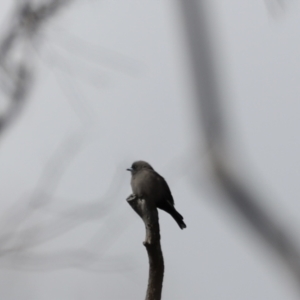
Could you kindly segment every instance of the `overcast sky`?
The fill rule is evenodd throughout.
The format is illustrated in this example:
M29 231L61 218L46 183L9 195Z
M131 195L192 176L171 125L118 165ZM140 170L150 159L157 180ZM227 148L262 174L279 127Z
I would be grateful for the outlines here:
M130 175L125 170L134 160L147 160L169 183L178 210L185 218L188 229L181 231L170 215L160 212L162 247L165 259L165 275L162 299L257 300L299 299L299 295L292 278L282 263L226 204L217 192L211 189L207 169L207 151L203 140L182 20L177 0L121 0L99 1L77 1L61 10L59 14L45 25L33 42L22 46L27 47L34 77L34 83L22 112L1 137L0 158L1 238L12 235L4 248L11 249L0 257L0 298L8 300L19 299L101 299L108 300L143 299L146 290L148 270L146 251L142 245L144 237L143 224L125 201L130 192ZM300 5L295 1L287 2L284 11L276 6L276 1L210 1L207 11L214 42L223 94L223 108L227 123L232 154L253 180L251 184L265 201L262 205L297 238L300 227L299 181L300 75ZM8 30L13 1L5 0L0 13L3 35ZM1 94L1 110L7 99Z

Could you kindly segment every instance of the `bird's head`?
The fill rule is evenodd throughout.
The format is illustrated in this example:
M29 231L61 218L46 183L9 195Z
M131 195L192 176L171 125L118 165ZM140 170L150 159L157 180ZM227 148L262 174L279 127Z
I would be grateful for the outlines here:
M148 163L144 161L137 161L132 164L131 168L126 169L132 173L132 175L133 175L140 171L144 169L153 170L152 166Z

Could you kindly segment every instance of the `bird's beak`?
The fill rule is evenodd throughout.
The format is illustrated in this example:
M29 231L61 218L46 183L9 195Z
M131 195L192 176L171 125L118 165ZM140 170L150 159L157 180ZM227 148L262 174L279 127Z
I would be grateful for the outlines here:
M129 168L125 170L132 172L134 170L131 168Z

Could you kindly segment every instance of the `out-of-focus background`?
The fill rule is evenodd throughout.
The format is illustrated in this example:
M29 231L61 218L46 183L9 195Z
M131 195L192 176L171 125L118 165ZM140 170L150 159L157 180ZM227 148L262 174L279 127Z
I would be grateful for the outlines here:
M19 299L43 300L58 299L142 299L146 291L148 268L146 252L142 245L144 234L143 224L125 201L130 192L130 175L125 170L134 160L147 160L169 183L178 210L185 218L187 229L182 232L168 214L160 212L162 247L165 259L165 276L162 299L261 300L299 299L300 207L299 198L300 58L300 4L295 1L272 0L242 1L198 1L186 0L189 6L178 0L74 1L68 0L10 1L2 0L0 14L0 183L0 298L8 300ZM218 105L216 115L202 103L203 98L211 94ZM211 141L209 129L215 125L217 132ZM221 158L221 168L216 160L215 152ZM233 180L226 172L238 174ZM206 68L199 69L198 58ZM198 82L200 73L206 84ZM205 47L202 55L197 47Z

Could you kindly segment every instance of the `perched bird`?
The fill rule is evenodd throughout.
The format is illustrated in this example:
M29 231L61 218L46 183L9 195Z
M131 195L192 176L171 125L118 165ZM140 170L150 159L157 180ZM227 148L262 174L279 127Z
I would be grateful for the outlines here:
M174 206L174 200L168 185L164 178L155 171L150 164L144 161L137 161L132 164L131 168L127 169L132 175L131 181L131 185L133 193L139 198L147 199L151 200L155 203L157 207L165 211L171 215L175 220L178 224L181 229L187 228L185 222L184 224L183 218L177 211Z

